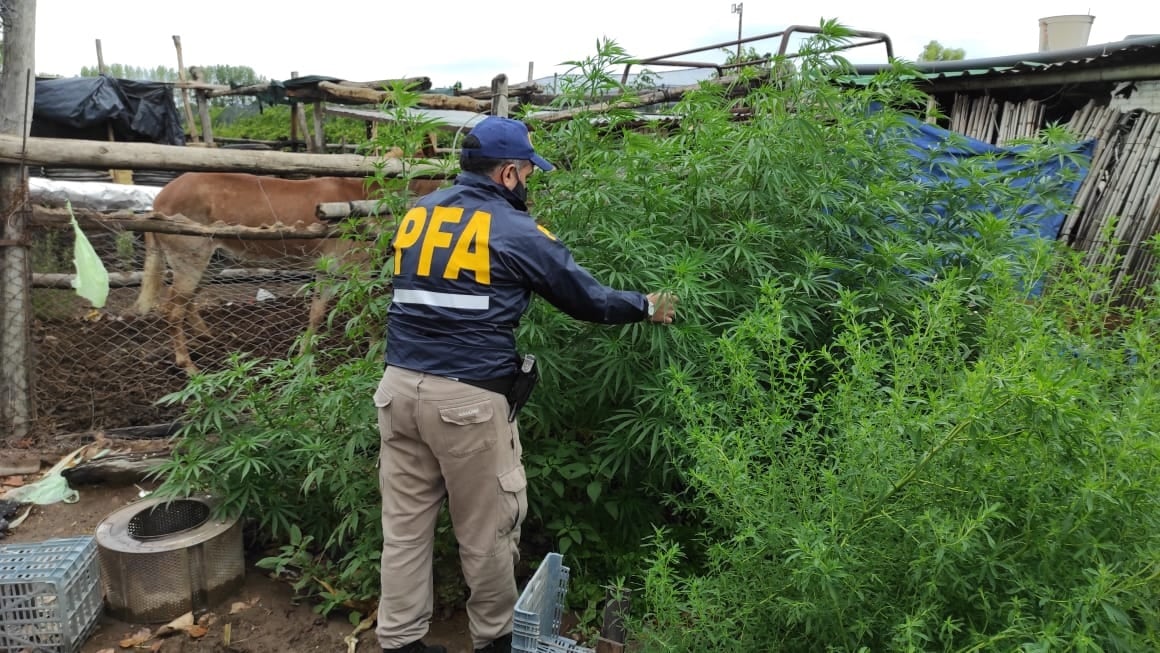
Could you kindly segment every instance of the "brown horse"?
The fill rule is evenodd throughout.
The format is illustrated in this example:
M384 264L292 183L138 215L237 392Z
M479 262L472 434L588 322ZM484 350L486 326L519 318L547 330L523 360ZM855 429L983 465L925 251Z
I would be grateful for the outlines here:
M306 228L321 222L315 214L316 204L371 199L363 178L328 177L292 180L241 173L185 173L168 183L154 199L154 212L166 216L179 215L199 223L259 227L280 226ZM202 336L210 332L192 302L213 254L219 247L245 260L264 259L277 261L294 269L313 269L321 257L328 256L339 262L350 260L355 253L350 240L338 238L263 240L145 233L146 253L141 291L135 306L137 314L145 314L159 306L165 262L173 272L167 314L172 333L176 364L192 374L198 370L190 358L184 326L187 319ZM325 292L313 292L308 329L312 334L322 322L330 296ZM407 188L412 196L428 194L443 184L438 180L412 180Z

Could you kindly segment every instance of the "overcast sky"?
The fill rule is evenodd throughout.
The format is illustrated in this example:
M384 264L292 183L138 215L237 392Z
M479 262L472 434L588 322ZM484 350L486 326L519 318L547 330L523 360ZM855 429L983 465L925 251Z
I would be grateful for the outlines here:
M36 71L69 76L96 63L95 40L100 38L106 63L177 67L171 35L181 35L185 65L233 64L250 66L268 78L285 79L292 71L364 81L405 76L430 76L437 87L460 81L467 87L483 85L501 71L514 81L526 80L529 61L534 62L536 78L565 70L557 64L593 54L598 37L611 37L635 56L653 56L736 38L738 23L728 0L686 2L682 11L670 0L488 1L435 0L430 2L395 2L380 0L326 0L321 2L240 0L198 0L186 3L163 0L37 0ZM793 24L817 25L821 18L832 18L852 28L887 33L893 41L896 56L914 60L929 39L965 49L969 58L1033 52L1038 49L1039 17L1067 14L1095 14L1088 44L1120 40L1130 34L1160 34L1160 2L1135 0L1092 2L1021 0L917 3L852 0L792 3L750 0L743 5L743 36L775 32ZM883 45L852 49L849 58L857 63L886 61ZM762 52L776 49L776 41L753 44ZM921 8L938 8L938 16Z

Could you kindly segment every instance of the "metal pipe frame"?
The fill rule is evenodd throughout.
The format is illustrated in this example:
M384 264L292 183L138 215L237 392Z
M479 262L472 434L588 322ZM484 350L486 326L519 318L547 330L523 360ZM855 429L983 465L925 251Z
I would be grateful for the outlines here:
M720 76L727 69L771 61L774 57L766 57L759 60L736 62L732 64L720 64L708 62L696 62L673 60L673 58L746 44L781 37L777 56L789 58L800 56L800 53L786 55L790 36L795 33L821 34L822 30L818 26L792 25L785 29L777 32L742 38L706 46L698 47L638 60L626 64L622 74L621 83L626 84L631 68L634 64L642 65L681 66L703 68L714 68ZM833 49L837 51L881 43L886 47L888 61L892 61L894 57L892 41L887 34L880 32L857 30L851 30L849 35L872 40L838 46Z

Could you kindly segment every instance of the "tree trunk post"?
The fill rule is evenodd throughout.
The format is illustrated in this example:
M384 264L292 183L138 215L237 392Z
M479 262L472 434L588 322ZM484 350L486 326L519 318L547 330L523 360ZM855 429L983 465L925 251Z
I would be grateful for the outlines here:
M6 435L8 445L28 435L33 415L30 362L28 236L25 229L27 186L23 164L10 163L0 166L0 210L3 232L0 236L0 251L3 255L0 282L2 321L0 325L0 442ZM0 72L0 133L22 138L28 138L31 123L34 93L35 0L5 0L0 6L0 19L3 25L3 66Z
M197 90L195 92L202 129L202 140L205 145L210 147L214 144L208 98L206 90ZM203 70L199 67L194 66L190 71L194 81L205 82L205 75Z
M184 111L190 134L191 142L198 142L199 138L199 132L197 123L194 119L189 92L188 88L181 88L181 94L183 101ZM178 34L172 36L176 52L178 69L178 77L179 81L184 82L188 80L184 66L183 53L181 42L181 38Z
M321 101L314 101L313 106L314 140L316 153L325 153L326 140L325 139L324 125L323 104Z
M491 111L492 115L503 117L508 117L509 113L508 80L506 74L501 74L493 78L491 86L492 93L491 104Z
M292 100L290 103L290 130L291 152L299 152L297 141L299 140L298 114L301 109L299 103ZM290 79L294 79L298 77L298 71L292 71L290 74Z

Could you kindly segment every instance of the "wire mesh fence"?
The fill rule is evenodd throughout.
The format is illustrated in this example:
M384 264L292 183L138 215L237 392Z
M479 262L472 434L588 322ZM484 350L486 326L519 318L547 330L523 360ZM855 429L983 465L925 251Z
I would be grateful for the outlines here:
M23 289L26 282L27 252L17 241L23 239L18 231L5 229L3 234L13 241L0 248L0 437L24 437L30 420L31 414L28 398L30 381L28 372L26 330L28 310Z
M159 406L156 400L183 387L188 379L187 372L175 364L172 330L161 307L142 314L136 306L145 254L143 233L119 230L86 231L86 235L110 274L110 289L106 305L98 310L71 288L73 235L68 228L30 227L32 385L35 414L33 436L161 423L179 418L179 408ZM293 269L294 261L244 261L219 250L210 262L194 303L207 329L203 333L187 325L190 355L200 371L222 370L233 352L244 352L266 358L286 356L308 323L310 298L304 286L314 278L311 272Z

